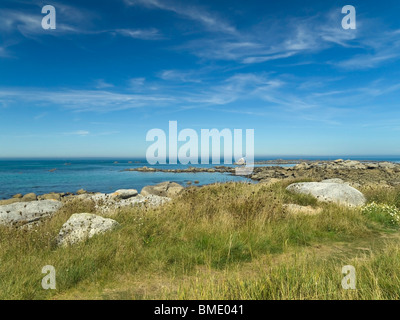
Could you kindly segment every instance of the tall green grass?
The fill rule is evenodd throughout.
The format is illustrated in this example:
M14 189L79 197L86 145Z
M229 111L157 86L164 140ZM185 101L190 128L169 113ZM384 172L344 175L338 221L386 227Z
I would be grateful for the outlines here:
M73 201L65 205L58 214L34 230L0 228L0 299L121 298L172 298L287 299L396 297L390 293L392 285L380 277L381 284L374 286L373 275L365 282L365 290L360 290L358 294L334 293L340 286L340 263L336 262L341 256L336 255L335 246L346 244L348 259L356 259L357 251L352 250L352 245L357 246L375 243L381 237L385 227L357 210L329 204L321 204L309 196L291 194L284 189L288 183L281 182L272 185L235 183L230 183L188 188L170 203L162 207L151 209L131 208L117 210L112 217L121 224L120 228L104 235L97 236L85 242L66 248L56 248L55 239L63 223L74 213L84 212L97 213L92 202ZM285 202L322 207L322 213L313 216L287 214L283 206ZM42 290L41 280L45 275L40 272L45 265L53 265L56 270L57 290ZM378 251L364 267L372 273L378 266L373 259L381 259L388 268L398 269L397 261L385 252ZM288 256L314 250L315 246L329 248L327 255L300 262ZM378 195L379 190L368 197L384 197L394 202L397 196ZM316 278L319 284L312 290ZM216 276L216 283L209 281ZM248 274L258 276L248 278Z

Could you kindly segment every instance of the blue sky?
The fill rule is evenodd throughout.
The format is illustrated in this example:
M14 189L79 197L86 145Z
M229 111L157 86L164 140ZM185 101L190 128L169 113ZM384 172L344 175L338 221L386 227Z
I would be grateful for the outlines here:
M0 8L0 157L143 157L150 143L145 141L146 133L153 128L168 129L168 121L178 121L178 129L255 129L255 155L400 155L400 4L396 1L246 1L242 0L194 1L157 0L61 1L31 1L1 0ZM46 4L54 5L57 13L57 30L44 30L41 26L42 17L41 8ZM341 25L343 5L351 4L357 9L357 30L344 30Z

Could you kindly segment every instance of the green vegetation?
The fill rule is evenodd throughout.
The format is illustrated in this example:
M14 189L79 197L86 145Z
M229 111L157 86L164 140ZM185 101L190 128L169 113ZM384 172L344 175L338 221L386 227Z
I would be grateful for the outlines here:
M389 222L385 211L374 210L369 213L362 209L352 209L330 204L321 204L309 196L291 194L284 189L290 182L285 181L270 185L233 183L188 188L170 203L162 207L151 209L130 208L117 211L111 216L122 225L119 229L67 248L57 248L54 241L62 225L71 214L83 212L96 213L92 202L73 201L64 206L56 216L34 230L0 228L0 299L257 299L400 299L400 251L397 225ZM399 208L400 188L363 190L370 201ZM357 272L357 290L344 290L341 286L341 270L344 265L353 265ZM45 264L56 267L57 290L42 290L42 268ZM322 208L322 212L314 215L288 214L283 205L289 203Z

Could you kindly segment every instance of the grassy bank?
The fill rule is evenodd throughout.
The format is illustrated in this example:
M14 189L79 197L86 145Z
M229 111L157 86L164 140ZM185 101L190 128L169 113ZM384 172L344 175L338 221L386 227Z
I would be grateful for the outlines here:
M146 210L135 208L118 210L112 217L122 225L119 229L68 248L56 248L54 241L58 231L71 214L81 212L96 213L93 203L78 201L69 203L53 218L32 231L1 228L0 233L0 299L150 299L154 298L179 299L399 299L400 258L398 229L376 214L363 214L360 210L319 203L312 197L287 193L285 187L291 182L281 182L272 185L231 183L186 189L184 193L169 204L159 208ZM363 189L369 200L400 207L400 189ZM357 272L357 290L343 290L341 286L341 270L344 265L353 265ZM42 268L45 264L56 267L57 290L46 290L41 288ZM298 215L286 213L283 204L291 203L323 208L318 215Z

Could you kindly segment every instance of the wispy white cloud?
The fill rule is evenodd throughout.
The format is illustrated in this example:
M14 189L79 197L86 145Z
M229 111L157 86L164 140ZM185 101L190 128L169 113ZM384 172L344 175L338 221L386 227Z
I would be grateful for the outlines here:
M34 120L38 120L43 118L49 113L45 112L43 112L39 114L35 116L34 115Z
M9 9L4 9L0 11L0 18L2 22L0 25L0 31L6 34L18 32L24 36L30 38L39 35L48 34L56 36L69 33L80 33L85 32L92 17L92 14L88 13L81 9L77 9L67 5L57 4L57 16L62 16L64 19L57 19L57 28L50 33L42 28L41 22L44 15L41 14L40 8L35 7L32 9L21 10Z
M145 84L146 80L145 78L141 77L137 78L131 78L129 81L129 85L131 88L135 88L136 89L141 87Z
M349 59L337 62L333 64L341 68L351 70L369 69L378 67L386 62L392 61L396 60L400 58L400 53L390 50L380 52L376 52L372 54L363 54L357 55Z
M290 52L279 54L267 56L249 57L245 58L242 62L245 64L249 64L266 62L266 61L282 59L290 57L296 54L293 50L292 52Z
M156 28L153 28L149 29L120 29L110 30L109 32L113 34L117 34L128 37L137 39L148 40L159 40L164 39L159 30L155 29Z
M288 18L284 25L275 23L271 21L260 26L255 26L251 29L246 31L238 31L233 34L223 34L210 38L202 38L191 41L178 47L178 50L187 50L201 58L211 60L227 60L236 61L245 64L251 64L287 58L302 54L317 53L336 45L344 47L356 46L358 44L353 43L357 36L357 32L347 32L341 28L337 21L332 22L331 19L340 19L340 13L335 16L330 12L324 21L319 15L301 18L295 17Z
M43 107L56 106L79 112L108 112L147 107L162 106L175 100L173 97L139 94L130 94L118 93L101 90L96 91L88 90L79 90L49 91L30 89L9 89L5 90L0 90L0 101L7 101L9 105L19 101L31 102Z
M173 81L183 82L196 83L200 83L201 81L202 80L198 78L198 76L200 72L198 71L190 71L170 70L163 70L163 71L159 73L159 77L164 80Z
M86 130L76 130L78 131L66 132L62 134L65 135L71 135L82 136L86 136L90 134L90 132Z
M150 8L155 8L172 12L176 13L180 16L200 23L209 30L212 31L221 32L230 34L234 34L237 32L236 28L223 19L217 15L210 12L198 6L189 5L182 1L178 2L174 2L167 0L124 0L129 5L139 5L144 6Z
M114 87L114 85L110 83L108 83L103 79L100 79L96 80L95 88L96 87L97 89L101 89L112 88Z
M250 116L262 115L276 117L324 123L331 125L340 125L347 115L357 116L360 110L366 113L371 112L364 106L379 102L382 97L389 97L400 89L400 84L377 79L372 83L363 86L355 84L350 89L346 86L332 85L332 83L341 84L340 77L317 77L309 79L264 72L248 73L237 73L217 81L204 79L199 83L186 82L184 91L181 83L159 81L155 82L151 81L147 82L145 78L135 78L131 80L140 88L132 95L132 85L125 87L123 92L116 92L117 88L113 87L95 90L56 90L48 91L43 89L15 88L0 89L0 103L5 103L10 107L22 105L29 105L48 112L49 108L55 108L79 112L103 113L116 112L133 109L140 111L162 112L171 114L180 110L196 109L217 110L221 112L240 113ZM298 83L306 83L305 79L312 83L301 88ZM153 91L150 87L159 87L158 91ZM320 84L315 87L314 82Z
M42 36L51 36L55 37L72 36L87 36L103 34L107 34L144 40L159 40L164 39L160 31L154 28L125 28L99 29L94 21L99 19L96 12L59 3L53 3L56 7L57 21L56 29L51 31L43 29L41 23L44 16L41 12L40 2L36 1L37 2L24 4L27 8L23 10L9 9L4 9L0 10L0 31L3 37L3 41L7 41L11 43L6 46L4 44L0 46L0 57L7 58L14 56L7 47L21 43L26 38L40 41Z
M5 47L1 46L0 47L0 57L8 57L10 56L8 52L7 52Z
M331 63L343 69L353 70L369 69L378 67L386 63L400 59L400 30L373 30L367 29L357 40L358 46L364 50L364 53L357 54L348 59L336 62Z

